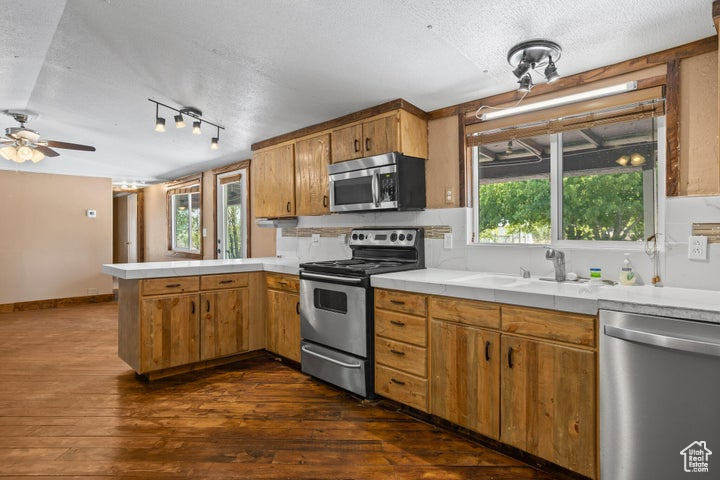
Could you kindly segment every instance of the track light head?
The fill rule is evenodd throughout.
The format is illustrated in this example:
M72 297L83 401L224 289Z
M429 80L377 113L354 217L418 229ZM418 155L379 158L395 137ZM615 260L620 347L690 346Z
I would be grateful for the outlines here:
M201 122L199 121L195 121L193 122L192 133L196 135L200 135L201 133Z
M155 131L160 132L165 132L166 130L165 123L165 119L160 117L156 117L155 130Z
M213 137L211 141L211 144L210 149L213 150L218 150L219 148L219 138L217 137Z
M528 72L526 75L521 78L518 82L519 84L518 91L521 92L525 93L529 93L534 85L533 84L531 76Z
M175 116L174 115L175 124L176 128L184 128L185 126L184 118L183 117L181 113Z
M516 78L520 79L529 71L532 66L532 65L522 60L513 71L513 73L516 77Z
M547 83L551 83L560 78L560 76L557 71L555 64L552 59L552 57L549 57L548 64L544 71L544 75Z

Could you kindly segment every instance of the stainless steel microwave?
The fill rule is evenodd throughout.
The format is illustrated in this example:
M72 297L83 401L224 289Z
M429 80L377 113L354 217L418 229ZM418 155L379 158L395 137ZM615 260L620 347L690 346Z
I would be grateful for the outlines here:
M423 210L426 205L425 170L425 159L407 156L395 152L337 163L328 166L330 198L330 212L366 211L373 210Z

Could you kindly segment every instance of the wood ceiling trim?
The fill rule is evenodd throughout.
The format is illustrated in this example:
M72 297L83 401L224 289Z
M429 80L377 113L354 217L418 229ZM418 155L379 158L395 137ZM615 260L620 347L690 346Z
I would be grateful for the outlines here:
M672 60L678 60L718 50L718 36L712 36L700 40L659 52L618 63L608 66L602 67L559 79L551 84L541 84L533 87L533 95L540 95L564 90L573 87L581 86L588 83L621 75L635 72L667 63ZM429 112L429 119L436 119L476 111L481 105L488 105L493 106L510 103L520 99L522 95L519 91L514 90L507 92L443 108Z
M428 119L428 113L402 99L397 99L382 104L310 126L284 134L254 143L251 147L252 152L258 150L296 139L342 126L396 110L400 109L405 110L421 118Z

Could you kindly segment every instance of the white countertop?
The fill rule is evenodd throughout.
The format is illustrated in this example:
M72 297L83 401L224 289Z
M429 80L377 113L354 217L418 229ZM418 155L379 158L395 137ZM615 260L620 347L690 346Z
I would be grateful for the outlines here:
M297 275L299 270L299 263L298 259L270 257L224 260L191 260L160 262L130 263L120 264L104 264L101 272L123 279L138 279L195 275L221 274L254 271L267 271Z
M371 286L376 287L526 306L589 314L596 314L599 309L606 309L720 323L720 292L670 287L607 285L591 285L587 283L559 283L503 274L429 268L429 269L375 275L371 276Z

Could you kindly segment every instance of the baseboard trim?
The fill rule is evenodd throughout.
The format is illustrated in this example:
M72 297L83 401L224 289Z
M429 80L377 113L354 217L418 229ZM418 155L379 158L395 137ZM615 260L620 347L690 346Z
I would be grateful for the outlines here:
M0 313L10 313L20 311L37 310L73 306L115 301L115 295L111 293L109 294L61 298L2 304L0 304Z

